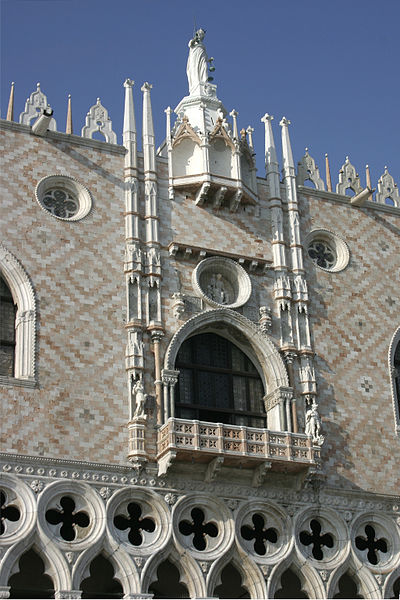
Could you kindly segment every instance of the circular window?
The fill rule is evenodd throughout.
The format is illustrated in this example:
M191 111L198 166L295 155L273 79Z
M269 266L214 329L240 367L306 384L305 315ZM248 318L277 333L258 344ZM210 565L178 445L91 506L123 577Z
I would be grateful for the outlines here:
M245 270L237 263L233 260L221 257L211 257L203 260L199 263L193 272L192 277L192 284L196 294L202 298L210 305L216 307L223 307L236 308L242 306L249 300L251 293L251 282L249 277Z
M92 201L90 193L84 186L71 177L63 175L54 175L43 178L38 184L35 191L36 198L40 206L57 219L75 221L83 218L89 213L92 206Z
M314 230L306 237L305 246L308 255L315 265L323 270L331 272L337 272L343 270L348 264L350 255L348 247L345 241L335 234L327 230Z

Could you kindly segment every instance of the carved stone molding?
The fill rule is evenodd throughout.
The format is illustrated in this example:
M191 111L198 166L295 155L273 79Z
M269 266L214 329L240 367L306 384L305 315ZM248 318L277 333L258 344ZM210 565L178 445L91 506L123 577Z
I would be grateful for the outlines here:
M103 134L106 142L113 144L117 144L117 137L115 133L112 129L112 122L108 115L108 111L101 103L98 97L96 104L91 107L87 113L85 126L82 129L81 133L82 137L92 138L94 133L98 131Z
M237 308L244 305L250 297L252 288L250 279L245 270L236 262L226 258L220 257L211 257L203 260L197 265L192 275L192 283L195 293L210 305L214 307L218 307Z

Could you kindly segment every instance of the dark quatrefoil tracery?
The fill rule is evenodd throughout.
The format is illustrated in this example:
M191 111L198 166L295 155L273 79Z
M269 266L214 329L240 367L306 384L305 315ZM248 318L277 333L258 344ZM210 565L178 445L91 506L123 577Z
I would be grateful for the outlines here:
M335 263L335 255L333 251L326 242L315 240L309 245L308 249L308 253L313 262L319 266L326 269L333 267Z
M45 515L46 519L50 524L55 525L63 523L60 532L61 537L66 541L73 541L76 536L76 525L83 528L88 527L90 522L89 516L84 512L74 512L75 508L75 502L71 497L65 496L61 498L60 503L62 510L52 509L47 510Z
M207 544L205 536L216 537L218 534L218 529L216 525L212 523L204 523L205 516L203 511L199 508L193 508L191 512L192 522L184 520L179 523L179 530L183 535L188 536L194 533L193 540L193 544L196 549L201 551L205 549Z
M4 522L6 520L14 522L20 520L20 511L16 506L12 505L6 505L7 499L6 494L2 491L0 491L0 511L1 515L0 522L0 536L4 533L6 528Z
M355 543L357 548L362 551L368 549L367 558L370 563L374 565L378 564L379 558L376 551L380 551L384 553L388 551L386 542L383 538L377 539L374 528L370 525L366 525L365 530L366 538L358 535L355 539Z
M43 198L43 203L47 210L58 217L65 218L69 218L73 216L78 212L79 206L78 201L69 193L61 189L48 190Z
M138 504L132 502L128 504L127 509L129 515L128 519L125 515L120 514L114 517L114 526L120 530L130 529L128 536L128 539L131 544L137 546L142 545L143 539L141 529L150 533L155 531L155 524L153 520L149 518L141 519L142 509Z
M299 537L302 544L306 546L313 544L312 553L313 557L317 560L323 560L323 554L322 547L325 546L329 548L332 548L334 544L332 535L328 533L321 535L321 524L316 519L312 519L310 523L311 533L304 531L301 532Z
M269 528L267 529L264 527L265 523L263 516L257 513L252 516L252 520L254 527L252 528L246 525L241 526L241 534L244 539L249 541L254 539L254 549L257 554L261 555L265 555L266 553L265 541L276 543L278 539L277 531L273 528Z

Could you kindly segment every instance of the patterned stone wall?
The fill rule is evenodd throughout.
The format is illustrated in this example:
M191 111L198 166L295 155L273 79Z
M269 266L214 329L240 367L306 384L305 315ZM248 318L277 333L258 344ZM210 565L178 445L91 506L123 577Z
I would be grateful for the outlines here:
M302 230L303 240L313 229L327 229L341 237L347 243L350 253L350 262L344 270L336 273L327 272L315 266L305 251L305 263L311 299L310 308L320 406L326 435L322 455L330 484L342 487L397 494L400 488L400 473L399 469L400 439L396 437L388 359L391 338L399 324L400 299L399 294L400 218L389 211L355 207L344 201L339 201L326 194L321 198L314 192L301 198Z
M7 154L2 162L2 243L20 261L31 279L38 305L37 361L36 368L38 385L34 390L17 387L2 387L3 414L9 416L2 420L2 450L33 455L58 456L104 461L124 461L126 454L126 435L124 428L128 415L124 367L125 339L123 322L125 311L125 286L122 268L124 240L123 219L123 149L88 140L55 134L42 138L31 135L28 128L5 123L1 133ZM93 198L92 211L82 220L71 222L58 220L40 207L35 198L35 187L41 178L58 173L73 177L88 188Z

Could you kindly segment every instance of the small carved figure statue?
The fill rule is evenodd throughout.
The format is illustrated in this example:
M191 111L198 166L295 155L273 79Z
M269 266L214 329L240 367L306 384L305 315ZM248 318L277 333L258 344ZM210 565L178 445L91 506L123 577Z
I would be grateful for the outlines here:
M215 301L221 304L226 304L227 302L227 295L223 282L222 276L219 272L216 276L214 291L215 289Z
M138 379L134 385L132 389L132 394L135 398L135 410L132 418L145 418L144 406L145 406L146 395L144 393L144 387L141 379Z
M305 431L306 435L311 436L313 443L322 444L325 438L320 434L321 430L322 424L320 416L318 410L318 406L314 399L311 406L310 405L306 411L306 416Z
M223 281L222 274L218 273L211 276L210 281L207 287L207 294L210 299L220 304L228 304L228 298L227 293L225 289Z

